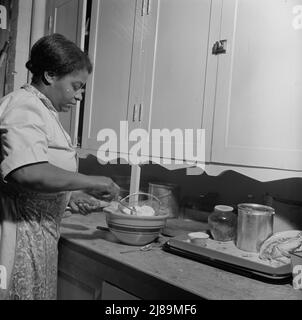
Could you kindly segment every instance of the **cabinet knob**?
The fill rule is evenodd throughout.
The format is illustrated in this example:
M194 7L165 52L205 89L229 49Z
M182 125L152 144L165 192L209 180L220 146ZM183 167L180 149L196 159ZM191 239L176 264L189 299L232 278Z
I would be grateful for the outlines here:
M142 121L143 109L143 104L139 104L139 108L136 107L138 107L135 103L134 105L132 118L132 122L136 122L137 120L137 112L138 114L138 122L141 122Z
M143 105L141 104L140 103L139 110L139 122L143 121L142 120Z
M141 14L141 16L144 16L144 10L145 4L145 0L142 0Z
M147 15L150 15L151 11L151 4L152 0L148 0L147 7Z
M151 11L151 7L152 5L151 1L153 0L142 0L141 15L141 16L145 16L144 15L146 11L146 15L150 15ZM146 9L145 7L146 5Z
M133 114L132 121L135 122L136 120L137 109L137 105L135 104L134 103Z
M52 32L53 26L53 18L54 17L50 16L48 18L48 34L49 36Z

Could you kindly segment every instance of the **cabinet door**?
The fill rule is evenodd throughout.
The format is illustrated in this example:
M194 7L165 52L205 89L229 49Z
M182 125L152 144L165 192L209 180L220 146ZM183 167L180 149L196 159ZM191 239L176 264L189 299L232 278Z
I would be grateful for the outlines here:
M239 165L296 170L302 170L302 143L301 126L302 78L301 67L302 45L302 30L294 27L295 16L294 7L300 3L294 0L285 1L281 0L229 0L224 2L222 15L221 40L227 39L227 53L219 56L214 123L212 153L212 162Z
M59 271L58 275L57 298L59 300L94 300L96 297L96 293L99 291L95 288L93 288L83 281L80 281L83 279L75 279L72 277L64 273Z
M62 34L70 40L76 43L80 48L84 48L85 31L86 9L86 0L50 0L47 4L47 21L46 32L47 34L58 33ZM59 113L60 120L64 128L71 136L75 144L77 135L77 128L80 104L78 103L77 107L67 112L63 112Z
M154 53L154 57L147 59L145 89L143 93L144 110L143 115L143 127L149 130L166 128L170 130L177 129L201 129L202 124L205 82L208 48L208 42L210 26L211 0L158 0L157 7L152 3L151 18L156 21L155 29L151 35L146 34L152 44L147 52Z
M105 281L103 281L102 286L102 292L101 299L104 300L140 300L139 298L115 286Z
M91 32L89 49L90 55L93 60L94 68L93 73L87 84L83 131L82 145L83 149L97 150L100 143L97 140L98 132L102 129L112 129L119 136L120 121L125 121L132 118L133 107L136 103L138 96L137 85L139 74L139 62L141 35L141 24L140 26L142 0L101 0L99 1L93 1L91 27Z

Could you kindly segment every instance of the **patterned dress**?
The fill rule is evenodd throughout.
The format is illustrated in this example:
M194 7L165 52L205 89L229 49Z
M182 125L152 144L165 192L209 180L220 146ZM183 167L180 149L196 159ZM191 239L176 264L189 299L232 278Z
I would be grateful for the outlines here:
M13 214L15 225L15 240L14 261L11 271L11 279L6 298L13 300L41 300L39 299L51 300L56 299L57 283L57 246L60 235L59 230L60 221L65 209L67 200L66 193L51 194L35 193L23 190L7 195L15 209L10 211L11 216ZM1 199L5 196L2 192Z
M60 235L59 231L61 219L69 200L70 193L66 192L52 193L42 193L29 191L18 185L9 184L5 179L10 172L25 165L43 162L47 162L69 171L75 171L77 167L75 153L69 136L63 128L58 119L58 115L55 109L47 98L32 86L26 85L22 88L0 100L0 134L1 138L0 169L0 216L0 266L5 266L7 273L7 288L0 288L0 299L29 300L56 299L57 291L57 246Z

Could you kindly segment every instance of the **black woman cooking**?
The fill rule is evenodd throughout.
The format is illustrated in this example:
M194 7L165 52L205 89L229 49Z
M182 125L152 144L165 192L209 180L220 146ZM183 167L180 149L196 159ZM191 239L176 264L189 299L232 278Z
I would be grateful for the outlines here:
M70 200L71 192L75 190L91 191L100 195L105 194L115 197L119 194L119 188L110 178L98 176L90 176L77 173L76 153L72 145L70 137L61 124L58 117L58 112L66 112L82 99L83 89L89 75L92 71L92 66L88 56L73 43L61 35L55 34L42 38L33 46L26 66L32 73L32 82L0 99L0 178L0 266L5 268L7 275L7 285L0 288L0 299L19 299L23 300L56 299L57 283L57 250L60 222L65 209Z

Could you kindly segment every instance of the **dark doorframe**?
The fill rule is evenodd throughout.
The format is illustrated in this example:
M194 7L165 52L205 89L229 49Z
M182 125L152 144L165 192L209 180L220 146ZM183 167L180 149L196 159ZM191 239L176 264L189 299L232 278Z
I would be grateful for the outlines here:
M14 69L15 65L16 43L16 39L18 18L18 14L19 0L0 0L0 4L3 10L2 12L2 18L4 19L3 11L5 11L6 15L6 24L1 23L0 32L0 55L2 52L2 62L0 66L0 98L6 94L12 91L14 86Z

